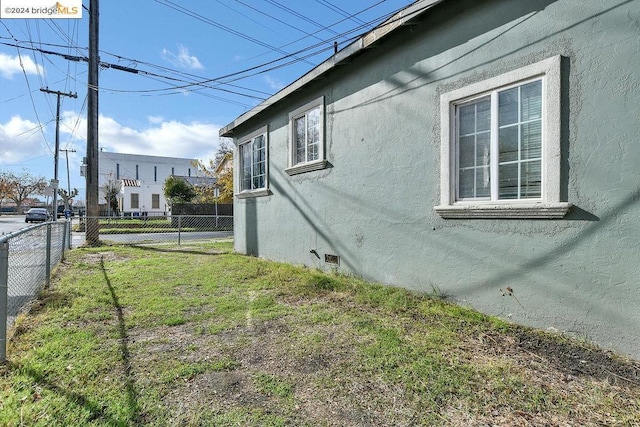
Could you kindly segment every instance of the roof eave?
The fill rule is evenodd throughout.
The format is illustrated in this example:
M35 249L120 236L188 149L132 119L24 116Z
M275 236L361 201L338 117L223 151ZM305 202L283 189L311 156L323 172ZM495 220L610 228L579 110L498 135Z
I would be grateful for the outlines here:
M234 121L220 129L219 133L220 137L233 137L235 129L248 121L269 107L279 102L293 93L299 90L337 66L365 50L372 47L388 35L424 13L429 9L444 0L419 0L399 11L386 21L336 53L326 60L295 81L250 110L237 117Z

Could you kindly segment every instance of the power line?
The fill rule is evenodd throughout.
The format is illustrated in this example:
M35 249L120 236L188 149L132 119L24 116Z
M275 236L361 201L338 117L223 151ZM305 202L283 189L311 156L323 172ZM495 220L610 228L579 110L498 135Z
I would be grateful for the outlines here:
M158 3L205 23L219 29L259 45L278 52L282 54L288 54L288 53L279 48L278 48L253 37L247 35L210 19L198 13L177 4L170 0L153 0Z
M260 10L255 7L240 0L236 1L246 7L251 9L280 23L296 30L304 34L309 37L313 37L319 39L318 37L313 34L307 32L302 29L272 15Z
M120 59L143 64L170 72L177 75L189 77L188 79L172 77L117 64L103 62L99 63L102 68L111 68L135 74L144 75L154 80L161 79L181 83L171 87L159 89L123 90L105 88L101 89L119 93L137 93L148 94L165 92L182 93L186 90L198 93L203 89L209 89L221 91L235 95L247 97L263 101L265 97L258 97L232 90L220 88L220 85L227 85L241 90L254 91L251 89L242 87L232 84L232 82L291 65L295 63L312 57L332 49L331 43L354 33L359 33L366 28L389 18L393 14L389 14L374 19L364 24L330 38L281 57L235 72L212 78L206 78L156 65L113 54L108 54ZM87 61L87 57L70 55L33 47L25 49L36 49L46 54L57 55L71 61ZM354 17L363 12L377 6L385 0L383 0L349 17ZM16 44L1 43L7 45L18 47ZM47 46L63 46L41 43ZM231 101L219 98L226 103ZM159 4L161 0L155 0ZM344 18L341 22L350 18ZM301 53L306 55L300 57ZM171 3L169 0L162 0ZM262 94L271 95L263 92Z
M320 28L324 28L331 32L335 35L337 34L334 30L325 27L321 24L314 20L288 7L283 5L275 0L265 0L265 1L290 14L299 18Z
M358 18L353 15L349 14L348 12L341 8L333 4L326 0L314 0L318 3L339 14L344 17L350 19L359 24L365 24L365 22Z

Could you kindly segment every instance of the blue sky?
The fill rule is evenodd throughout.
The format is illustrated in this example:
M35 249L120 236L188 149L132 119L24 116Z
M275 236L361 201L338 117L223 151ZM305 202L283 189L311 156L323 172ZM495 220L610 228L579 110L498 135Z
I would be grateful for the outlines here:
M104 64L99 77L99 144L102 151L202 159L206 162L213 156L219 145L218 129L299 77L332 54L334 39L343 47L352 39L413 0L352 0L347 2L335 0L103 0L100 4L100 59ZM54 174L56 96L40 92L41 88L77 94L78 98L61 97L60 148L68 151L71 187L78 189L83 200L85 191L84 178L78 173L86 148L87 62L69 60L64 57L86 57L88 53L88 13L85 9L82 19L0 19L0 170L20 173L23 169L50 180ZM60 186L67 187L66 153L61 151L59 162ZM89 0L83 0L84 6L89 8Z

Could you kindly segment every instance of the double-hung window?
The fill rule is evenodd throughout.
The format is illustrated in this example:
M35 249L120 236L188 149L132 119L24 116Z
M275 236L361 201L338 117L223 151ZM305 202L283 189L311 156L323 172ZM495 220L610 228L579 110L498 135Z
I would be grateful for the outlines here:
M238 184L239 192L235 195L240 198L245 197L268 195L268 173L267 154L268 150L267 135L267 129L265 127L247 137L242 143L238 144L238 173L239 180Z
M290 175L326 168L324 144L324 118L325 114L324 97L320 97L290 113L289 118L290 135L289 154L289 166L285 171Z
M560 57L554 57L524 68L444 94L441 98L442 121L441 162L441 204L434 209L444 218L560 218L566 214L571 205L560 200Z

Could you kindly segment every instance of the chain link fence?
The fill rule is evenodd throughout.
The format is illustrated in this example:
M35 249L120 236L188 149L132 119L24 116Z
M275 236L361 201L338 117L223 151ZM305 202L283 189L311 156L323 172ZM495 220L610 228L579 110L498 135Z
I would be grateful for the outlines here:
M26 228L11 234L0 236L0 363L6 360L7 329L11 326L19 313L27 308L43 287L49 284L52 270L63 259L65 249L86 245L86 224L97 224L100 244L163 244L178 245L192 241L202 241L233 237L233 216L201 215L174 215L172 216L144 216L127 218L113 217L74 217L69 220L50 222Z
M0 362L6 361L6 350L7 330L13 323L17 315L33 301L43 287L48 286L53 268L63 259L65 249L70 248L70 221L59 221L46 223L26 228L17 232L6 235L0 236Z
M86 239L85 233L88 223L97 221L99 238L100 242L107 244L152 244L163 243L179 245L186 242L233 237L233 216L199 215L173 215L166 216L110 217L88 217L72 218L72 247L84 246Z

